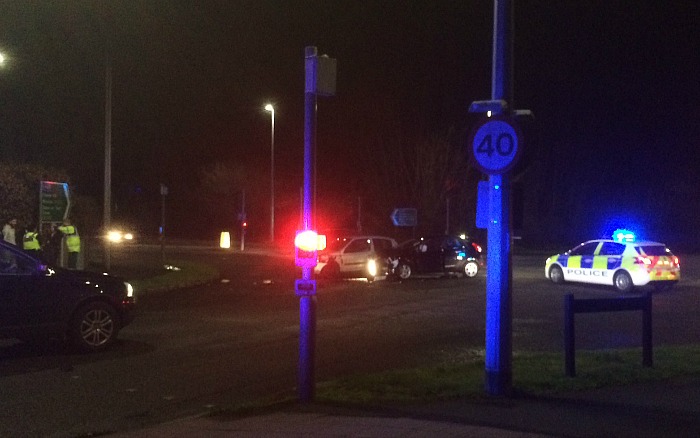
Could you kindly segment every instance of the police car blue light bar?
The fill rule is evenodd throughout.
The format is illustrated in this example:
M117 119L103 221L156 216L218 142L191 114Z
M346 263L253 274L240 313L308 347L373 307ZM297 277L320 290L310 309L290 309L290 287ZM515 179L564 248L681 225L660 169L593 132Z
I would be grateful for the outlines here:
M620 243L629 242L635 242L636 238L635 234L631 231L624 229L617 229L613 234L613 240Z

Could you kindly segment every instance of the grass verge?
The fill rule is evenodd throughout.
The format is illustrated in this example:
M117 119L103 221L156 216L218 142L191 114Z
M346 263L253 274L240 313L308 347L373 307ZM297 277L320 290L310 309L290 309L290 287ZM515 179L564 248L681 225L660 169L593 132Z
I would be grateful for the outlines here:
M513 360L513 386L517 392L539 395L553 394L660 380L689 375L700 375L700 345L658 347L654 349L654 366L650 368L641 366L642 356L641 349L578 351L576 359L577 376L573 378L565 376L563 353L515 353ZM484 363L483 352L469 351L445 359L434 365L407 369L392 370L375 374L351 376L333 381L323 382L317 385L316 397L317 401L348 404L374 405L430 402L468 397L475 398L484 397Z
M138 293L164 291L195 286L208 283L219 278L219 273L217 269L207 264L187 261L181 261L170 264L171 269L162 268L161 273L151 276L143 278L128 279L134 288Z
M576 359L577 375L574 379L564 375L564 354L530 352L513 354L513 385L515 393L536 396L550 396L600 388L616 387L646 382L655 382L675 378L700 376L700 345L656 347L654 351L654 367L642 367L642 349L579 351ZM440 358L435 364L413 368L389 370L384 372L349 376L334 380L317 383L314 400L318 403L339 407L377 408L407 406L442 401L454 400L489 401L493 399L484 392L484 363L483 350L469 350ZM297 401L296 395L288 391L211 412L212 417L238 417L263 413L286 406L294 406Z

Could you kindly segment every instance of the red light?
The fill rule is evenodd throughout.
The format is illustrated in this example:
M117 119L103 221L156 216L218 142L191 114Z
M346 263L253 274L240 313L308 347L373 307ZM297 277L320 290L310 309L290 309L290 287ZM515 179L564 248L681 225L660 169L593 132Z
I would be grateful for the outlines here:
M243 228L246 228L247 226L247 222L243 222L242 225Z
M306 230L300 232L296 235L294 243L296 247L304 251L316 251L318 246L319 242L318 236L316 232L312 230Z
M674 255L673 260L675 266L679 266L680 265L679 260L677 256L675 256Z
M472 242L472 245L475 250L480 253L482 252L482 247L476 243L474 242Z
M298 231L295 237L294 243L295 245L295 262L296 266L308 268L312 268L317 265L317 250L319 243L319 237L315 230L306 230L304 231Z

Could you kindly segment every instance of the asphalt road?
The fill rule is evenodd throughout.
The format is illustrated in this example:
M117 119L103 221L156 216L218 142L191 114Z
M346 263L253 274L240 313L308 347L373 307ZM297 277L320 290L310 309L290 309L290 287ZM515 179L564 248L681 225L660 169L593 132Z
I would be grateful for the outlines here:
M0 429L2 436L78 437L133 429L285 391L292 393L296 383L299 302L292 289L296 273L289 259L248 254L226 254L211 250L184 250L170 257L202 259L221 267L222 281L207 286L141 296L136 321L122 331L118 344L104 354L72 355L56 346L39 349L11 341L0 341ZM372 284L350 281L319 284L316 362L316 380L321 381L353 373L361 373L420 364L441 355L455 355L484 349L485 275L481 274L474 279L426 278L399 283L378 281ZM562 351L563 294L573 293L578 297L615 296L613 289L569 284L559 287L543 279L543 256L515 256L513 278L513 350ZM699 311L700 257L681 257L684 281L671 291L653 294L654 345L700 343ZM616 313L577 315L577 348L637 347L641 342L641 312ZM114 256L144 264L157 262L160 253L133 248Z

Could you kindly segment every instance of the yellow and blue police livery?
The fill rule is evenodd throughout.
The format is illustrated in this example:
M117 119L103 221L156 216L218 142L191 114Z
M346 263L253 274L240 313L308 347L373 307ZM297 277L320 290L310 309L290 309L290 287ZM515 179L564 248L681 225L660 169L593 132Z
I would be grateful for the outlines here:
M564 253L549 257L545 263L545 276L553 282L559 284L568 281L614 286L619 292L627 292L638 286L651 284L658 289L665 289L671 287L680 280L680 271L679 260L663 243L647 241L636 242L629 234L627 238L605 239L587 241Z

